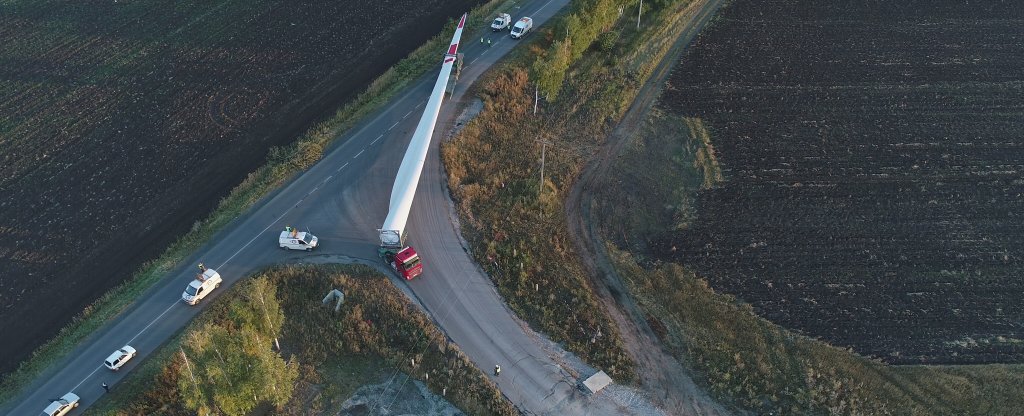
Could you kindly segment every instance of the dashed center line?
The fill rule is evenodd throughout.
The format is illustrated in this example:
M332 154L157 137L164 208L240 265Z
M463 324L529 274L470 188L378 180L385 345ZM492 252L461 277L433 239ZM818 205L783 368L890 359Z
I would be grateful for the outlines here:
M412 110L411 110L405 114L402 119L404 120L406 118L414 111Z
M399 124L399 122L395 122L392 126L388 128L388 131L392 130L395 127Z
M371 145L374 144L383 137L383 134L381 134L375 139L371 142Z
M361 150L360 151L360 152L356 154L353 158L357 158L362 154L364 153L365 149L365 148Z

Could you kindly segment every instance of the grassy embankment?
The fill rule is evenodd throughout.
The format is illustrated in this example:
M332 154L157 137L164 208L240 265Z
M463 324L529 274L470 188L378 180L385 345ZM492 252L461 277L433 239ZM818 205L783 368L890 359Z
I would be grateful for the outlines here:
M894 367L860 357L852 352L792 333L755 315L751 308L731 296L715 293L701 277L676 264L651 264L641 253L643 236L668 228L682 229L695 218L692 203L698 190L722 182L708 130L700 120L667 115L656 111L650 115L607 178L614 178L600 193L603 231L615 242L606 243L615 266L665 344L676 358L691 368L718 399L758 413L795 414L1021 414L1024 410L1019 399L1024 396L1024 367L1011 365Z
M344 106L328 119L317 124L292 145L272 149L269 153L267 163L252 173L225 197L208 217L194 224L191 231L169 246L160 257L144 264L132 278L107 293L88 307L52 339L37 349L29 360L22 363L18 369L6 375L0 385L0 403L4 403L16 394L40 373L107 321L122 311L138 297L201 246L212 236L293 175L315 164L322 156L325 149L342 133L363 117L382 107L387 101L438 63L438 53L450 40L455 27L453 21L439 34L381 75L351 102ZM507 10L516 0L493 0L470 12L468 20L474 28L489 22L491 14L499 7Z
M382 275L365 266L286 266L263 271L252 278L266 278L275 286L285 319L281 332L282 355L298 363L299 377L291 399L277 414L299 415L337 412L344 401L362 384L380 382L381 373L393 374L396 368L424 382L436 394L441 395L446 389L446 398L467 414L488 414L511 415L517 412L484 374L435 327L431 321ZM183 364L178 348L184 335L172 340L89 410L89 414L110 415L145 414L188 414L181 406L178 390L179 367ZM203 315L192 323L184 334L211 323L228 320L227 311L232 299L243 296L247 281L243 281L218 298ZM320 303L324 295L335 287L345 292L345 301L339 313Z
M669 2L665 9L645 9L645 23L638 32L633 19L617 17L618 2L597 0L575 3L571 11L536 34L528 49L491 74L479 90L485 105L482 112L442 148L442 157L449 176L449 186L460 214L463 232L472 247L473 256L483 265L512 309L521 317L586 360L621 381L633 380L635 373L631 359L624 352L619 334L593 293L585 271L568 236L563 203L588 154L600 146L613 121L619 119L635 97L641 85L678 37L686 1ZM556 84L561 87L555 98L541 103L538 115L532 115L533 75L542 90ZM599 2L613 11L606 26L592 27L588 38L582 22L602 22L606 17L591 15L601 8ZM540 185L541 140L549 141L545 158L544 183ZM537 75L538 70L561 65L568 69L565 73ZM584 39L565 38L567 32L581 34Z

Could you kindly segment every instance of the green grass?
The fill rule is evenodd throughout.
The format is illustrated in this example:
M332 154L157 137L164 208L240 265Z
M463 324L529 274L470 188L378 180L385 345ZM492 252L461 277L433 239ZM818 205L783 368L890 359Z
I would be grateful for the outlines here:
M559 35L551 29L540 29L523 53L512 57L506 65L487 76L479 88L485 109L454 138L442 146L442 158L448 174L448 184L458 208L463 231L475 257L493 279L502 297L519 316L594 366L599 367L621 382L635 378L633 363L623 349L621 337L591 289L591 280L579 260L580 255L566 235L564 199L590 152L599 147L613 122L622 116L646 79L671 47L685 18L680 3L667 10L649 13L643 30L637 32L629 19L620 19L612 29L621 33L611 49L590 48L569 69L555 102L541 102L539 115L533 116L532 100L535 92L528 75L533 62L546 54L547 46ZM543 185L539 179L541 145L536 139L552 142L547 148ZM562 28L563 22L554 21L544 27Z
M221 200L217 208L205 219L196 223L191 231L170 245L160 257L146 263L131 279L111 290L84 310L52 339L34 351L32 357L21 364L18 369L6 375L0 383L0 403L4 403L17 394L45 369L67 353L90 334L126 308L144 292L231 222L243 213L262 197L278 187L288 178L316 163L322 156L327 146L362 118L382 107L389 100L438 63L438 54L450 40L455 27L449 27L379 77L351 102L342 107L329 119L314 126L292 145L271 149L266 164L253 172L227 196ZM516 2L494 0L473 10L467 21L481 23L498 7L508 7Z
M447 392L446 398L467 414L517 414L510 402L503 398L495 385L417 308L385 277L369 267L332 265L328 266L287 266L268 269L252 277L266 276L275 285L285 318L281 333L282 356L296 361L300 368L300 375L291 400L282 410L283 414L306 414L335 410L361 385L377 382L400 371L422 381L437 395ZM177 349L182 336L177 336L89 409L89 414L116 416L130 414L187 414L179 406L177 381L182 363ZM213 302L207 311L189 325L184 334L206 324L228 320L227 307L235 297L244 295L236 284ZM347 298L339 313L319 302L326 292L335 288L343 290Z

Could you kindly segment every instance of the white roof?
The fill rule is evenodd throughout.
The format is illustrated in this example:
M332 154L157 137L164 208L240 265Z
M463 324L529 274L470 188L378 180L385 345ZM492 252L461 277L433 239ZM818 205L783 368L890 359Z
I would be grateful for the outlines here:
M588 378L583 382L584 386L589 390L591 394L596 393L608 385L612 383L612 379L608 375L602 371L600 371Z

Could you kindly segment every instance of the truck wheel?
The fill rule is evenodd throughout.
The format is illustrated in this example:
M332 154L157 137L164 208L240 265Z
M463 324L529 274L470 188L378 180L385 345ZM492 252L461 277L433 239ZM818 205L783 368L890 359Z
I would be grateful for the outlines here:
M215 288L219 288L220 284L221 283L217 283L215 286Z
M286 250L286 246L282 245L280 245L280 247L282 250Z

